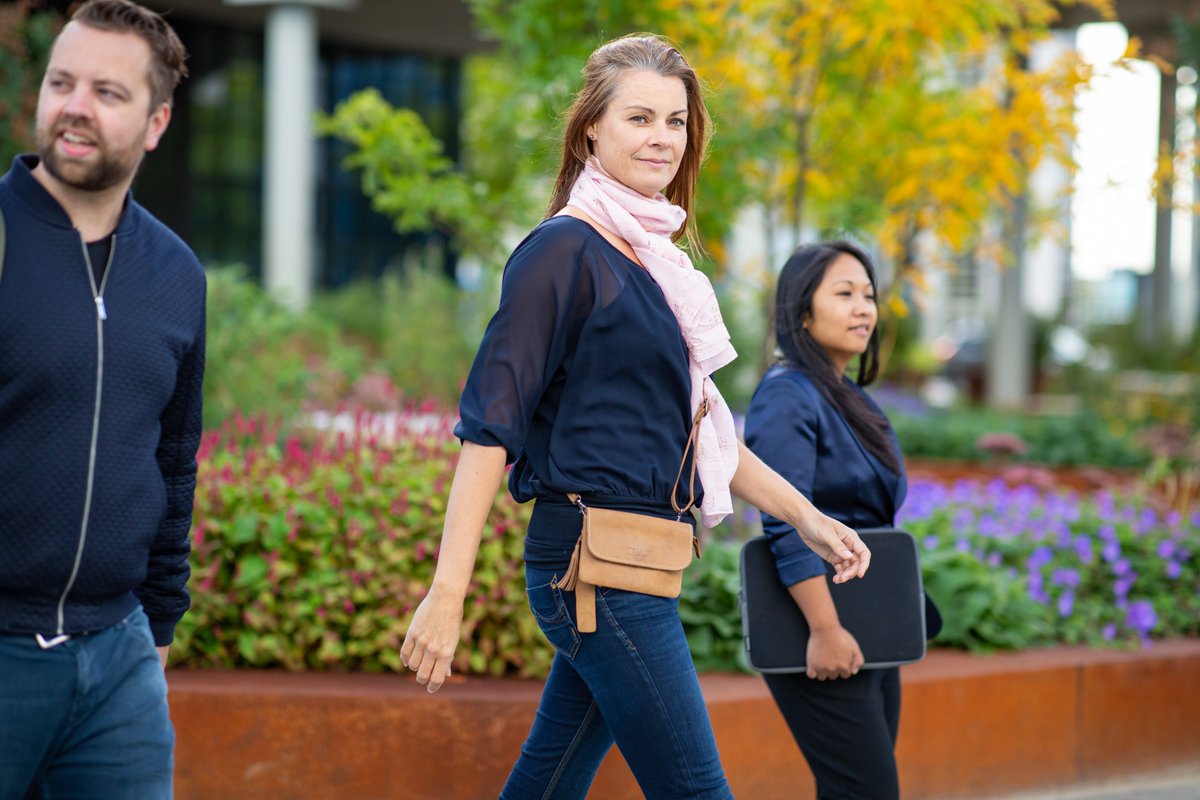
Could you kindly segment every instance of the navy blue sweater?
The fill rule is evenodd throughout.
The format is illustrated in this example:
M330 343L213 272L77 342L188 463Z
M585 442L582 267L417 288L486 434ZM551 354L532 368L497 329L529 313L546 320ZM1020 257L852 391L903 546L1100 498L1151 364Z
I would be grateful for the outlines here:
M580 513L566 502L566 492L579 492L589 504L675 519L670 496L690 429L690 381L687 350L677 322L659 286L642 267L625 256L587 223L565 215L542 222L515 250L505 268L500 305L486 331L461 398L458 437L477 443L504 447L514 465L508 486L518 503L537 498L525 545L526 562L547 569L565 568L580 532ZM686 484L677 498L681 505L687 502ZM697 504L703 495L697 479Z
M21 156L0 181L0 207L7 226L7 247L0 274L0 631L54 636L95 631L119 621L142 602L158 645L167 645L189 602L187 587L190 525L200 433L205 324L205 280L202 268L186 244L127 196L101 285L95 288L84 242L64 210L31 174L37 157Z
M790 482L822 512L855 529L890 527L906 493L907 479L901 461L899 474L891 471L863 445L840 410L827 400L804 372L787 366L774 366L763 377L747 411L745 423L746 444L760 459ZM827 572L826 563L808 548L787 523L763 513L763 532L768 536L782 583L789 586ZM844 379L853 390L860 392L869 405L883 415L871 398L849 379ZM890 442L900 460L900 451L893 432Z

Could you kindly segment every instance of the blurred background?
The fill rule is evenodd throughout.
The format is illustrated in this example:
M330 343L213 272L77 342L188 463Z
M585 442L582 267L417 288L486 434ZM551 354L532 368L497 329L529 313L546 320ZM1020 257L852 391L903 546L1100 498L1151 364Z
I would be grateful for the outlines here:
M450 435L459 391L498 294L499 276L510 249L542 218L559 155L561 113L580 82L583 60L601 41L636 30L660 31L677 42L706 81L715 134L699 188L697 263L712 276L741 358L715 376L734 408L743 408L772 355L770 309L775 275L795 245L833 236L855 239L881 264L882 380L870 389L891 416L915 482L904 515L942 576L969 575L979 618L960 619L943 644L1014 647L1044 641L1128 641L1200 631L1200 433L1200 139L1197 135L1200 9L1193 0L856 0L798 3L720 0L289 0L147 0L171 20L191 53L168 134L140 171L134 195L192 245L209 272L209 346L193 579L197 600L172 657L189 664L392 667L408 606L426 587L456 449ZM22 0L0 4L0 159L33 149L32 124L42 67L69 2ZM468 635L495 642L464 654L461 670L537 674L549 662L531 625L515 645L507 612L526 618L508 580L519 581L521 512L499 505L483 588L511 601ZM694 582L712 616L687 621L716 666L737 664L736 552L706 558ZM736 541L756 532L755 513L745 510L715 534ZM1005 486L955 487L958 480L1000 476ZM329 430L358 437L353 447L320 439ZM363 541L383 542L369 563L357 561Z
M996 0L925 2L770 3L588 0L564 9L546 0L469 0L432 4L375 0L172 0L147 4L167 13L190 50L190 75L177 94L171 133L148 159L136 183L136 197L185 238L214 273L212 362L207 420L214 427L236 411L291 419L299 408L430 400L450 410L496 295L498 273L511 246L541 218L557 156L559 115L579 82L582 59L602 40L636 30L658 30L678 41L708 83L716 133L700 189L701 262L717 282L742 358L716 378L743 405L771 354L766 337L774 276L795 244L840 235L865 244L882 264L887 400L895 412L994 410L1080 419L1091 413L1153 455L1173 457L1194 444L1200 308L1200 224L1196 134L1200 15L1187 0L1013 3ZM32 116L42 64L70 3L21 0L0 6L0 158L32 148Z

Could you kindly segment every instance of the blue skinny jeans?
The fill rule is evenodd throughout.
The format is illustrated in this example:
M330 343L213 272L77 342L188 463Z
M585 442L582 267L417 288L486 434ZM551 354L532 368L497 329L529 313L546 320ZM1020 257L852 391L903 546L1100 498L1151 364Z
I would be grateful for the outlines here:
M539 625L557 652L528 738L500 796L502 800L565 800L585 797L604 756L615 742L648 800L725 800L732 798L717 751L712 728L678 613L678 600L600 587L596 591L597 632L580 635L574 620L574 593L552 587L553 572L526 566L529 605Z
M174 734L167 709L167 687L146 616L140 606L121 622L92 634L80 635L44 651L32 635L0 634L0 798L7 800L165 800L172 796Z

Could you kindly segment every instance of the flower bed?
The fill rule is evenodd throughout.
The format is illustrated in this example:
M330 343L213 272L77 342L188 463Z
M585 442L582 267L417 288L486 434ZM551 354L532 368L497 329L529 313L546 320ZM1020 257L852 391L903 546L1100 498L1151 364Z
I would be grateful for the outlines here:
M255 420L239 419L206 436L201 446L194 518L191 587L194 605L178 627L172 662L197 667L281 667L291 670L400 671L399 651L412 609L428 591L437 555L446 499L459 448L451 433L453 418L431 425L429 414L413 412L414 426L396 425L386 445L379 440L377 428L364 418L351 434L306 433L280 440L278 431ZM551 656L525 604L521 538L530 512L501 493L485 529L464 620L464 644L453 667L463 673L543 676Z
M1144 643L1153 635L1196 635L1200 630L1200 513L1158 512L1153 507L1103 491L1089 497L1073 492L1041 492L1029 486L1010 487L1000 480L958 482L951 486L915 481L896 524L914 533L922 547L923 571L928 591L948 613L943 638L968 644L1020 647L1049 643Z
M450 432L454 419L412 411L413 425L392 425L386 445L365 417L349 432L289 436L253 420L239 420L204 437L194 519L193 608L180 625L172 663L201 667L281 667L291 670L399 671L398 652L410 612L429 589L443 520L445 500L459 449ZM900 521L921 543L926 584L947 618L940 644L978 649L1015 648L1055 642L1136 646L1152 637L1200 634L1200 515L1162 514L1133 497L1048 492L996 482L966 481L949 486L913 479ZM483 537L455 669L461 674L544 676L552 655L526 608L520 548L531 506L517 506L501 489ZM681 611L697 663L703 669L737 669L742 658L737 571L738 540L756 532L756 512L743 509L734 523L717 530L703 558L688 574Z

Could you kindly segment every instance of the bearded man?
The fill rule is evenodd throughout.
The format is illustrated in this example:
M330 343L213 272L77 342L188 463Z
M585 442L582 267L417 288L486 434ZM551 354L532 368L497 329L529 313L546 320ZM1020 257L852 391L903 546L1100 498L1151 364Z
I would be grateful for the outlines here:
M174 735L168 715L163 667L176 624L188 607L189 533L200 432L205 326L205 274L190 248L131 198L130 186L145 153L156 147L171 118L173 91L186 72L184 46L162 17L128 0L90 0L80 7L56 39L40 91L37 112L37 154L18 156L0 182L0 212L6 234L0 258L0 797L163 798L171 797Z

